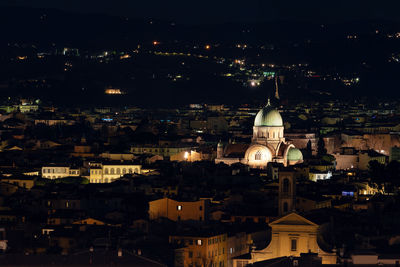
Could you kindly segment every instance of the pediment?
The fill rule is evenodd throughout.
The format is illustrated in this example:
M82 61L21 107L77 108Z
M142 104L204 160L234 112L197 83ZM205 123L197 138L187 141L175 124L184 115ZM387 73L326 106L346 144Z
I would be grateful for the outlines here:
M270 223L269 226L274 226L281 225L279 226L285 225L289 225L287 226L294 225L313 226L318 226L318 225L310 221L305 218L294 212L291 213L286 215Z

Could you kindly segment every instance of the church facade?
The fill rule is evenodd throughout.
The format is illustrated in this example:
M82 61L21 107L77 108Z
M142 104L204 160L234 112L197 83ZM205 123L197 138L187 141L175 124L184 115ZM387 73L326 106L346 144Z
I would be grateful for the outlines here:
M214 163L218 163L222 162L229 165L240 162L253 168L257 168L266 169L268 162L274 162L281 163L285 166L301 163L303 159L302 153L299 149L295 148L293 144L285 140L283 121L279 111L274 108L268 100L267 105L258 112L254 121L252 141L250 145L236 144L230 144L224 147L222 143L219 143L217 149L217 157Z
M233 266L235 267L244 266L258 262L283 257L299 257L303 253L316 253L322 260L322 264L337 264L337 257L335 253L325 251L320 248L317 241L318 231L319 226L294 212L292 212L269 224L271 228L271 240L268 246L259 250L253 249L248 257L238 257L234 259Z

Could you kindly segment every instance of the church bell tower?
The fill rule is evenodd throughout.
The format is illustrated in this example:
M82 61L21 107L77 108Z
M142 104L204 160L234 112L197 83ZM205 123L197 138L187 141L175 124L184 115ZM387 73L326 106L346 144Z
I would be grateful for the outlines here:
M279 172L279 216L281 216L291 212L295 210L296 192L296 182L295 173L293 170L287 169L280 169Z

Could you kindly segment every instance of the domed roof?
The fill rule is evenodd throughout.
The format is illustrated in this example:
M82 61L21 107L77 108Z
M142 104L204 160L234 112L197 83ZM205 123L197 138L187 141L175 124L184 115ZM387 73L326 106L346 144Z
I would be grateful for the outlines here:
M291 147L293 148L290 148L287 154L287 160L292 161L299 161L303 160L303 156L301 151L299 149L295 148Z
M269 100L268 101L267 105L258 112L255 118L254 125L255 126L283 126L283 122L282 118L280 114L276 109L272 107Z

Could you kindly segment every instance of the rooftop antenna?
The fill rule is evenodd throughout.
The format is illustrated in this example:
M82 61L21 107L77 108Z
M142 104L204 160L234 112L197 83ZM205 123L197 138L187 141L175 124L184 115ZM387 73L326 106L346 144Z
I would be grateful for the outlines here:
M278 86L278 76L279 75L275 74L275 98L279 100L280 99L279 95Z

